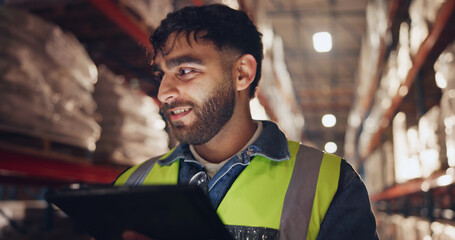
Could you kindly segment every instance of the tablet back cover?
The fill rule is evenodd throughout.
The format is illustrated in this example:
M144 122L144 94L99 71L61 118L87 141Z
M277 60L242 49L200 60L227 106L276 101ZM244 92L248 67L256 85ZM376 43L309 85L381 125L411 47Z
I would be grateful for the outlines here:
M207 196L198 189L177 185L170 186L152 186L100 187L80 189L70 189L51 191L46 194L46 199L61 209L79 225L83 227L90 234L98 240L114 240L121 239L121 234L126 230L132 230L143 234L157 240L176 239L232 239L208 200Z

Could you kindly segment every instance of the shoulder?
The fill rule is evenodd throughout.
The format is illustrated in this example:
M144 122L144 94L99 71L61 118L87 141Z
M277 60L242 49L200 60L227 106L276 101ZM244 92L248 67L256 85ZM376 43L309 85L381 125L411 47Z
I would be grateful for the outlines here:
M327 172L331 177L338 176L338 190L337 192L341 191L353 183L363 185L363 183L358 174L348 162L344 159L336 155L330 154L313 147L301 144L300 145L296 158L297 161L304 161L303 165L307 166L305 167L311 166L314 168L319 168L319 170L323 172Z
M353 168L344 158L341 162L340 169L339 186L338 191L342 191L343 190L352 184L358 184L363 185L363 181L361 180L360 176Z
M139 164L126 169L125 171L120 174L114 182L114 185L118 186L123 185L130 185L130 182L136 182L136 180L140 179L149 172L156 162L165 156L166 154L162 155L161 155L154 157L153 157Z
M347 161L342 160L341 163L338 189L322 222L319 234L318 239L378 239L376 232L376 224L374 215L372 211L367 190L362 180L358 174Z
M340 169L342 164L341 163L343 159L340 157L336 155L328 153L313 147L301 144L300 143L299 149L296 156L296 160L301 161L309 162L311 161L315 162L319 166L324 167L322 168L331 167L335 167L335 169Z

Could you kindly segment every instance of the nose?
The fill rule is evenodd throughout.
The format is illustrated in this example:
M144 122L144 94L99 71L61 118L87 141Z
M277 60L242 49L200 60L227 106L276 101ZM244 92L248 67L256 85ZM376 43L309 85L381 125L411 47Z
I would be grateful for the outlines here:
M178 96L178 90L176 84L175 79L172 78L165 74L163 77L159 87L157 96L158 100L162 103L170 103L175 100Z

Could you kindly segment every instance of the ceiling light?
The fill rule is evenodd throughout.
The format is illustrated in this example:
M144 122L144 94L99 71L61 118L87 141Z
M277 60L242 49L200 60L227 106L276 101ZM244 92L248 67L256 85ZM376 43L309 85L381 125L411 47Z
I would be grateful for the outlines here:
M336 117L332 114L325 114L322 118L322 122L323 126L329 128L335 126L336 122Z
M336 143L332 142L327 142L324 147L324 150L329 153L335 153L337 151L337 147Z
M313 43L314 47L317 52L329 52L332 48L332 37L330 33L326 32L318 32L313 35Z

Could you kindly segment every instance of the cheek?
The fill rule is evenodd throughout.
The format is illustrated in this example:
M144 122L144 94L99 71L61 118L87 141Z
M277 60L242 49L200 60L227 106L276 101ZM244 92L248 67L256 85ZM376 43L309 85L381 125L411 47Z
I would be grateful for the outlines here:
M188 96L198 102L201 102L207 99L215 89L221 85L222 85L222 83L213 78L206 78L202 79L198 79L202 81L199 81L191 86L191 88L188 88L188 93L187 91Z

